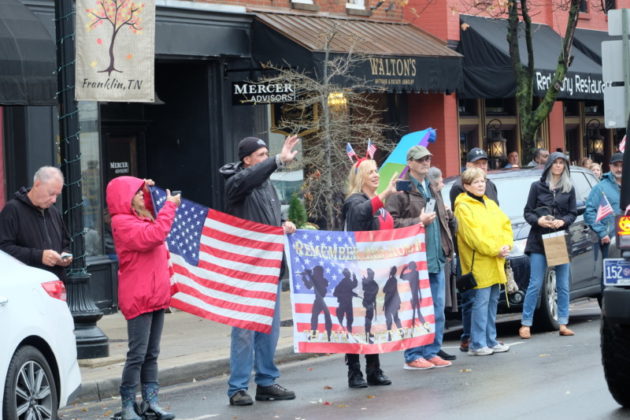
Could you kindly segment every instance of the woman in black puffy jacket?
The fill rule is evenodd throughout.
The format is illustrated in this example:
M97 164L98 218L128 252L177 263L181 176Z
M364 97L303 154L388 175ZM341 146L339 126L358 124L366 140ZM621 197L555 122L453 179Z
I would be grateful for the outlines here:
M379 194L375 194L379 184L379 175L375 161L370 159L360 159L351 167L348 179L347 197L343 207L343 214L346 230L351 231L364 231L388 229L394 229L393 217L384 209L384 203L387 197L395 191L395 175L386 190ZM346 354L346 363L348 367L348 383L350 388L363 388L369 385L390 385L391 381L386 377L380 368L379 354L366 354L366 369L367 383L363 377L360 366L359 354Z

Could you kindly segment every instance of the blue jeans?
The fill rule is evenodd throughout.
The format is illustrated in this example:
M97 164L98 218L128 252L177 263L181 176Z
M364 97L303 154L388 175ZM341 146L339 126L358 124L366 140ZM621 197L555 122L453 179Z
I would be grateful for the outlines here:
M121 388L134 388L140 383L158 382L158 370L157 361L160 351L160 341L162 333L164 321L164 309L152 312L144 313L127 321L128 345L128 351L122 375Z
M274 362L275 352L279 336L280 322L280 282L275 307L271 333L269 334L233 327L231 335L230 364L231 372L228 382L228 396L230 397L240 390L247 390L252 370L255 369L255 383L260 386L269 386L274 384L280 373Z
M497 284L488 287L476 289L476 293L473 301L471 319L471 341L469 349L477 350L483 347L493 347L498 344L496 337L496 319L497 309L500 292L500 286Z
M423 346L407 349L404 353L405 362L410 363L417 359L422 358L429 359L437 355L442 345L445 321L444 309L445 301L445 282L444 271L443 269L438 273L429 273L430 287L434 306L435 322L435 338L433 343Z
M530 262L530 279L524 300L521 324L525 326L532 326L534 313L547 268L546 258L544 254L536 253L529 254ZM569 277L570 263L555 266L558 313L558 321L560 325L567 325L569 318Z
M462 325L462 333L459 339L462 341L470 338L471 332L471 324L472 310L477 289L471 289L464 292L460 293Z

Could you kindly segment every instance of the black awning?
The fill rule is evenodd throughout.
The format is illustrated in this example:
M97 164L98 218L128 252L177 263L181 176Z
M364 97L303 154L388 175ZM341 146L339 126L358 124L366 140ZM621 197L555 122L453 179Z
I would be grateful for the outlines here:
M463 84L457 93L463 98L508 98L514 96L516 87L514 74L511 64L507 39L507 20L460 15L461 24L460 28L461 40L457 50L464 55L463 68ZM576 47L572 49L573 60L558 96L559 99L603 100L601 66L588 57ZM534 91L537 96L543 96L547 89L555 71L558 56L562 46L562 39L550 26L539 24L532 24L532 34L534 49L535 78L534 83ZM522 62L528 62L523 27L519 26L519 47Z
M55 105L57 81L55 73L56 69L56 50L54 41L35 15L24 5L18 0L0 0L0 105Z
M331 58L344 55L351 51L365 55L368 59L353 68L351 76L363 78L367 83L393 91L453 92L461 82L461 55L452 50L443 42L409 24L378 22L359 19L276 13L257 13L252 32L253 56L260 63L270 62L277 66L287 66L311 73L315 77L321 77L325 56L322 36L336 29L337 33L330 47ZM347 84L342 80L337 80L342 85Z
M610 37L607 32L576 28L575 32L574 39L574 46L592 60L599 64L601 67L601 42L617 39L621 37Z

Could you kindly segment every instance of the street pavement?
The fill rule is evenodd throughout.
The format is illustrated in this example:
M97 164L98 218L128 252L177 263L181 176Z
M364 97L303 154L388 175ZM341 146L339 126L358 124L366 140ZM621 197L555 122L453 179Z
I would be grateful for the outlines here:
M383 368L393 381L391 386L353 390L348 388L343 355L331 355L282 365L280 383L295 391L298 397L293 401L257 402L252 407L229 407L226 392L226 378L222 376L162 388L161 402L182 420L229 419L309 419L381 419L386 418L479 419L500 418L515 419L621 419L630 417L630 410L621 409L609 394L604 380L599 351L599 309L595 300L571 304L571 328L576 331L576 337L559 337L557 332L535 332L531 340L521 340L517 335L518 317L503 318L498 327L500 338L512 346L510 352L486 357L471 357L457 350L459 331L453 330L446 336L445 349L459 356L452 367L422 371L402 370L402 356L399 351L381 356ZM120 400L115 398L97 402L75 403L60 412L60 418L68 420L95 420L109 417L119 409ZM255 385L249 391L255 394Z
M162 386L194 381L229 374L230 327L195 316L182 311L174 310L166 315L161 344L161 351L159 359L159 379ZM97 324L109 338L109 357L94 359L80 360L82 383L76 401L97 401L117 395L127 350L127 337L126 322L121 313L104 316ZM291 319L290 293L286 291L281 293L281 315L282 325L276 355L279 363L302 359L315 356L311 354L297 354L293 352L292 335L292 326L286 321Z

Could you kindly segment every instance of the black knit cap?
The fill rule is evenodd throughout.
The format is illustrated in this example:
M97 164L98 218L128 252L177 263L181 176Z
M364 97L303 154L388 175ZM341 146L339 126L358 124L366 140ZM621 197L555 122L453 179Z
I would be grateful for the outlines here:
M243 158L255 152L261 148L267 148L267 145L264 140L254 137L246 137L241 140L238 145L238 152L239 160L243 160Z

